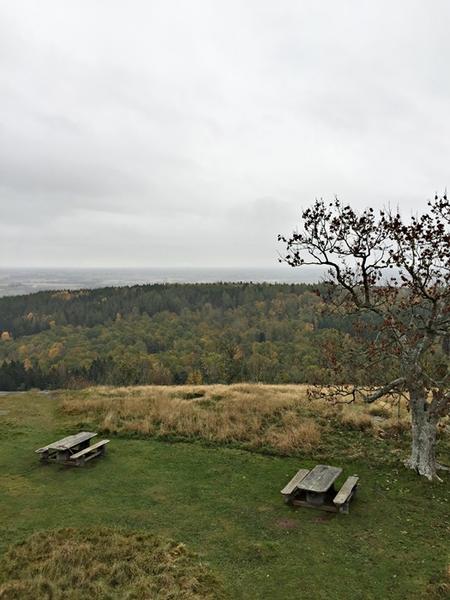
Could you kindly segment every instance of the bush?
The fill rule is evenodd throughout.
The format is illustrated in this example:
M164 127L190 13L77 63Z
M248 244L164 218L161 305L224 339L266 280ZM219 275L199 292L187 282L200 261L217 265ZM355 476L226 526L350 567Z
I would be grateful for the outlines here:
M375 403L370 405L368 409L369 414L373 416L379 416L377 417L387 418L391 417L392 413L392 409L390 405L381 401L380 403Z
M392 417L383 422L380 426L383 432L384 432L388 435L395 436L400 435L410 430L411 426L409 419L405 418L400 419Z
M368 414L359 411L354 408L347 408L342 411L341 416L341 421L344 426L348 428L353 430L366 431L372 428L373 424L372 418Z

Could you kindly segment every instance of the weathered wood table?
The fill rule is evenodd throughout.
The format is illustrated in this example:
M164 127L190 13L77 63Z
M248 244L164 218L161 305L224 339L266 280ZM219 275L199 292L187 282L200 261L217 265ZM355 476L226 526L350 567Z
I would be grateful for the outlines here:
M68 465L77 466L82 466L91 459L104 454L109 440L103 440L91 446L89 441L98 434L94 432L81 432L64 438L36 450L35 452L41 455L41 462L55 462Z
M301 468L281 492L284 497L286 502L295 506L303 506L317 508L331 512L349 512L349 503L355 494L359 478L355 475L347 478L347 479L337 494L334 483L342 472L342 468L325 465L317 465L310 471Z
M324 503L327 493L332 488L334 492L334 482L339 477L342 472L341 468L324 465L317 465L302 479L298 486L298 490L303 490L306 494L306 502L315 506L320 506Z

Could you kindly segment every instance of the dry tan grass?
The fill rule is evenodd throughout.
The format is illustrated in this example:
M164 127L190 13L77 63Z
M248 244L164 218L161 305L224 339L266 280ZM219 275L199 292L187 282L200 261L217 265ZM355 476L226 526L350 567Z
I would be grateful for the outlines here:
M310 419L299 422L299 417L290 411L282 415L282 426L269 429L266 434L267 442L282 453L287 454L298 451L309 451L318 446L321 438L320 429L316 423Z
M330 408L324 403L319 407L307 399L305 386L242 385L184 386L171 387L151 386L128 388L92 388L81 394L69 395L63 402L63 409L69 414L82 416L87 420L95 422L106 433L130 432L154 436L199 438L210 441L226 443L241 443L255 448L268 446L286 454L309 451L320 444L320 425L311 418L312 409L317 416L322 409L324 417L329 414Z
M62 406L67 414L81 416L84 421L92 423L107 433L135 433L140 435L170 438L201 439L208 441L228 444L237 443L252 448L271 448L282 454L294 454L309 452L320 445L323 428L338 427L366 432L375 435L398 435L409 428L409 418L404 414L400 420L394 415L395 411L388 402L381 400L372 406L360 403L345 405L333 404L324 400L308 398L306 385L293 385L235 384L237 385L177 386L97 387L74 393L67 391Z
M380 424L378 425L379 431L383 434L391 435L393 436L402 434L408 431L411 426L409 418L404 416L400 418L396 417L391 417L385 420Z
M373 428L373 420L370 415L366 412L364 412L363 407L356 405L347 405L342 411L341 416L341 420L342 424L350 429L365 431Z
M393 413L393 409L391 404L387 402L379 401L369 405L368 409L368 413L373 416L378 416L386 419L391 417Z

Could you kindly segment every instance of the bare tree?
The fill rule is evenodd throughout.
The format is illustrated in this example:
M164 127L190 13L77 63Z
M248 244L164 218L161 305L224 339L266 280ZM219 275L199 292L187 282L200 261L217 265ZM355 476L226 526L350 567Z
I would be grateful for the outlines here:
M430 479L436 478L438 466L435 456L438 421L450 411L450 373L447 349L450 332L450 203L446 195L429 202L427 213L405 220L399 213L388 210L376 212L371 208L359 213L337 200L331 203L318 200L302 213L301 228L289 237L279 236L279 240L286 244L287 254L280 259L292 266L318 265L327 267L330 293L327 304L346 314L352 313L369 327L370 322L376 325L375 334L367 336L365 346L358 345L358 361L370 369L377 363L389 361L389 368L384 370L391 377L379 381L376 387L362 387L351 381L347 386L326 390L325 395L345 394L351 401L360 395L368 404L385 395L403 394L408 399L411 416L412 438L411 454L405 464Z

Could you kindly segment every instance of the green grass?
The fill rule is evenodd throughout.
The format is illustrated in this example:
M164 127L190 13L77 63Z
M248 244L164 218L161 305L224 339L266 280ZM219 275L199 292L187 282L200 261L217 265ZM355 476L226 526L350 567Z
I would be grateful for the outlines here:
M0 554L11 544L25 539L33 532L64 527L82 528L98 526L119 527L168 537L185 544L201 558L224 583L230 597L248 599L282 599L294 597L308 597L332 599L439 598L439 583L443 582L449 561L449 477L442 483L429 483L391 461L387 464L349 458L340 463L346 475L358 473L361 478L359 496L352 505L350 515L333 515L309 509L292 509L283 504L279 491L300 466L312 467L318 460L269 456L232 448L208 447L195 443L178 443L113 437L106 457L80 469L40 465L33 449L74 431L73 427L58 409L58 397L29 394L0 397Z
M48 600L83 600L90 598L133 600L151 598L155 600L218 600L224 597L221 585L206 566L198 562L193 554L188 552L185 545L145 532L132 532L118 528L98 527L79 529L65 528L32 534L25 542L14 545L5 555L2 566L7 578L6 583L0 585L0 597L12 600L34 600L39 597Z
M196 557L187 551L185 545L155 535L116 528L93 527L85 529L64 528L32 534L25 542L13 545L4 557L2 568L8 580L0 585L0 597L12 600L33 600L41 598L47 600L84 600L88 598L96 598L122 600L152 599L157 600L218 600L224 597L220 583L205 565L197 562Z

